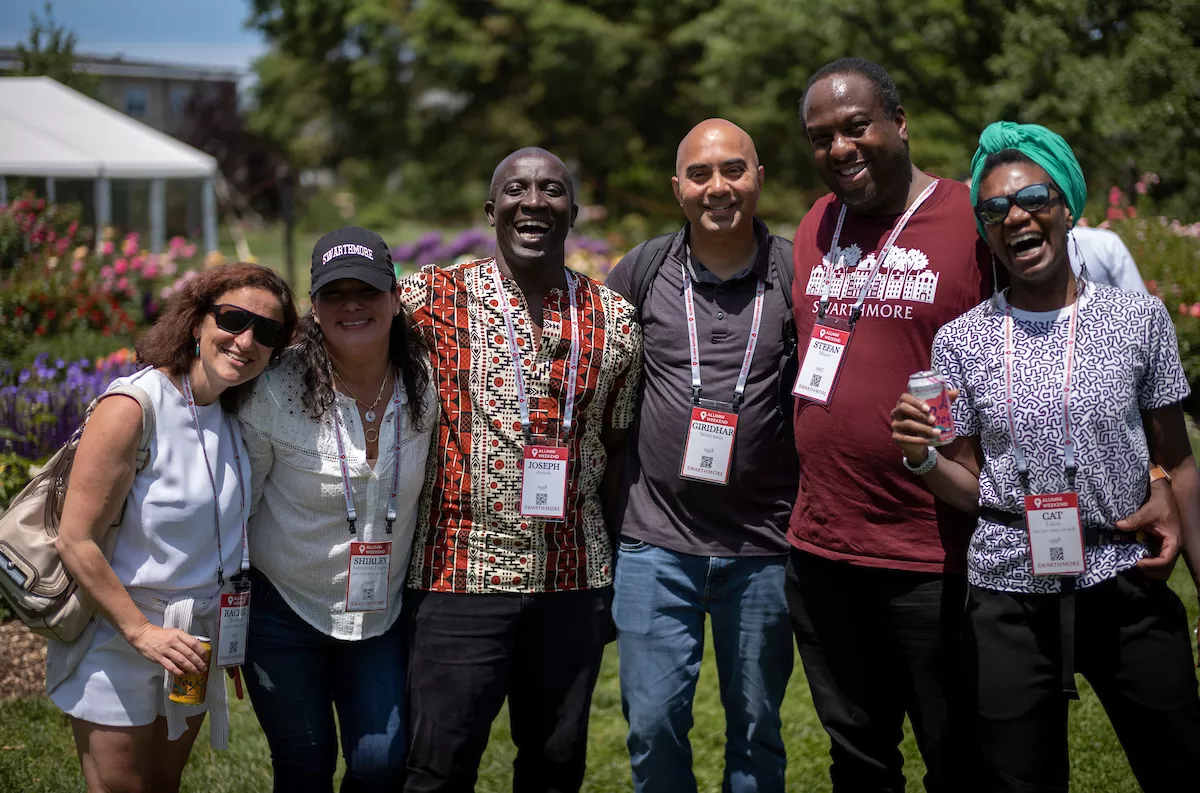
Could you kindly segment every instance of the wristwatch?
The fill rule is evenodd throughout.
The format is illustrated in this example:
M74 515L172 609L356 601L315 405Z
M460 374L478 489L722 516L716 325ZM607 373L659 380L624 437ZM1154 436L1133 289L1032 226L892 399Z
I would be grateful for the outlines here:
M1149 473L1151 483L1161 479L1166 479L1170 484L1171 480L1171 477L1167 471L1160 465L1151 466Z
M911 465L907 457L902 455L902 462L907 470L916 475L922 476L930 472L937 465L938 457L938 453L935 447L928 446L925 460L917 465Z

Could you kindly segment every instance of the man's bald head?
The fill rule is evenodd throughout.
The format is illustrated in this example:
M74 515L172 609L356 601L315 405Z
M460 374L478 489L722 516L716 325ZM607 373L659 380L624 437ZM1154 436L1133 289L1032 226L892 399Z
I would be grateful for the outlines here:
M507 156L498 164L493 173L490 184L488 198L489 202L495 202L498 192L513 166L517 161L528 158L536 158L545 160L552 163L561 169L563 180L572 204L575 204L575 188L569 171L560 158L547 150L537 147L524 147L513 152Z
M740 151L750 169L757 171L760 164L754 143L750 136L737 125L725 119L713 118L701 122L692 128L680 143L677 149L676 169L677 175L682 175L701 149L715 145L728 149Z

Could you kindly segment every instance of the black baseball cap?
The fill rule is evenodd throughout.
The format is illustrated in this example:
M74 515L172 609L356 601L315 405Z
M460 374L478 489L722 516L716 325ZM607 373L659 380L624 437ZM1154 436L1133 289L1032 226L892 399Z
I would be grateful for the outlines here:
M324 286L338 279L353 279L361 281L381 291L393 291L397 282L390 249L380 235L362 227L348 226L329 233L320 238L314 246L311 263L310 286L310 297L314 296Z

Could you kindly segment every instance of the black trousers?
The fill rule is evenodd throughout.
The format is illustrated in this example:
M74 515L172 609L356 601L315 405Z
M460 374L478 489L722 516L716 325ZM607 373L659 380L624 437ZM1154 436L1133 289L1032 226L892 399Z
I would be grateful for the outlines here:
M970 710L966 706L959 666L959 645L966 590L964 576L920 573L856 566L793 550L790 557L787 592L795 636L818 716L831 739L831 778L835 793L899 793L906 788L900 749L905 714L909 715L927 771L923 784L929 793L953 793L969 789L954 781L971 762Z
M409 664L408 701L410 742L405 793L468 793L473 790L492 724L507 696L513 741L517 749L512 788L519 793L576 793L582 785L585 767L588 718L592 693L599 671L610 622L612 589L527 595L408 592Z
M1195 767L1200 755L1200 704L1184 605L1165 583L1151 580L1133 569L1101 584L1075 592L1075 667L1092 685L1109 716L1141 788L1148 793L1194 793L1199 787ZM1061 655L1058 597L1054 595L1021 595L971 587L964 636L967 667L973 671L971 689L978 706L980 739L985 761L972 789L1000 793L1048 793L1068 790L1069 768L1067 734L1068 700L1063 696L1059 668Z

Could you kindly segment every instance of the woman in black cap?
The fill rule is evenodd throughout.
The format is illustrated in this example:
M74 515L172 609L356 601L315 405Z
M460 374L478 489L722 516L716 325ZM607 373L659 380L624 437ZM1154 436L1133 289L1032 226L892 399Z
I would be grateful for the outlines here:
M1086 190L1082 172L1067 142L1045 127L998 122L984 130L973 163L973 195L980 232L1009 276L1012 286L942 328L935 337L931 360L958 396L951 409L958 438L939 451L928 444L937 434L929 406L907 393L893 411L893 439L903 449L905 465L945 501L980 516L968 552L969 593L964 641L973 678L984 763L970 790L1022 793L1068 790L1067 703L1077 697L1074 671L1083 672L1105 707L1140 785L1148 793L1196 791L1196 758L1200 756L1200 706L1184 606L1164 581L1178 552L1178 525L1155 527L1163 547L1155 558L1127 519L1141 507L1152 487L1174 492L1194 574L1200 568L1200 478L1188 442L1180 401L1189 393L1170 316L1158 299L1087 282L1073 274L1068 256L1068 230L1084 209Z
M300 319L301 340L259 384L241 416L252 472L249 542L253 568L246 676L251 698L271 748L276 791L331 791L338 741L333 712L336 707L346 768L342 792L393 790L405 766L405 649L399 616L431 434L434 402L424 345L399 303L390 251L378 233L349 226L323 236L314 247L311 272L312 311Z

